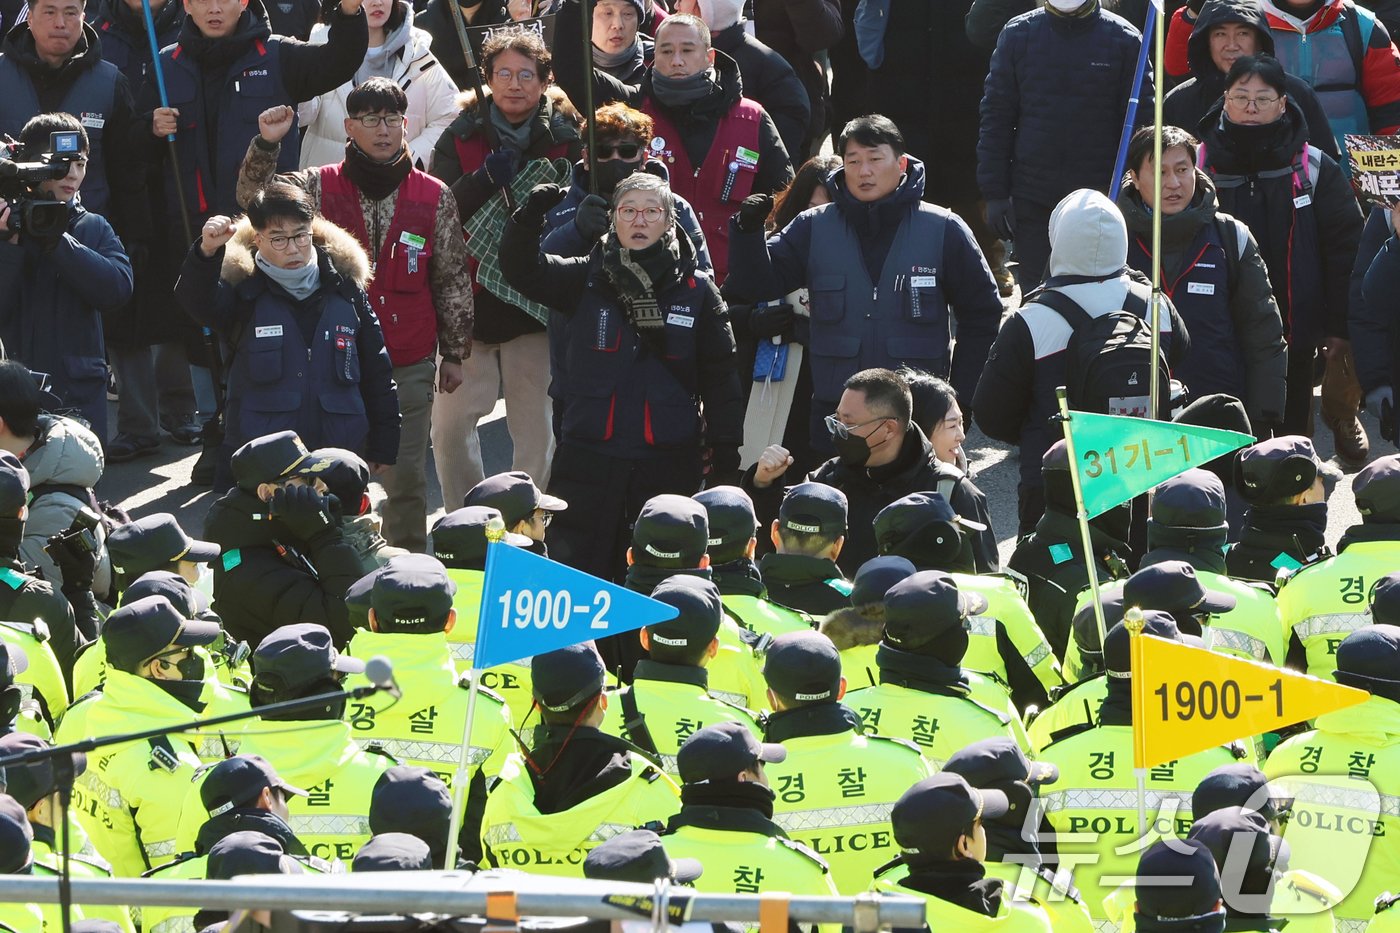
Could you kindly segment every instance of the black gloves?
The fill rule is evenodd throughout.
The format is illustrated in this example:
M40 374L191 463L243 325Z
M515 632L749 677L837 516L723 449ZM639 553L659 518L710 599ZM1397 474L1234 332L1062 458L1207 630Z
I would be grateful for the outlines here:
M986 214L988 226L999 238L1010 241L1014 239L1014 217L1011 198L991 200L986 202Z
M773 304L758 304L754 306L748 318L749 331L754 337L763 338L779 337L786 338L792 337L796 311L787 301Z
M514 217L517 223L538 227L542 224L545 214L565 197L565 192L560 186L553 184L542 184L533 188L527 196L524 203L518 208Z
M309 485L280 486L274 493L269 504L271 518L278 522L298 541L309 543L337 531L339 527L332 506L333 496L323 496Z
M772 195L766 194L756 194L748 197L743 200L736 215L736 226L739 231L745 233L757 233L763 231L768 217L771 212L773 201Z
M590 194L581 201L576 213L575 224L581 236L590 243L599 239L607 232L610 222L608 210L608 202L600 196Z
M501 188L508 188L518 172L521 157L519 152L513 149L503 148L490 153L486 156L483 166L478 171L484 174L491 185Z

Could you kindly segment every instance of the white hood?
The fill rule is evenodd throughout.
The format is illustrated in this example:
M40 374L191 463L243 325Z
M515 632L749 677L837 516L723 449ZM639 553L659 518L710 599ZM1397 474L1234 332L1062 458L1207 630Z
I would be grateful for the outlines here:
M1079 189L1066 196L1052 212L1049 223L1049 238L1051 245L1048 273L1052 276L1067 275L1101 277L1114 275L1126 266L1128 241L1125 222L1117 206L1101 192L1087 189Z

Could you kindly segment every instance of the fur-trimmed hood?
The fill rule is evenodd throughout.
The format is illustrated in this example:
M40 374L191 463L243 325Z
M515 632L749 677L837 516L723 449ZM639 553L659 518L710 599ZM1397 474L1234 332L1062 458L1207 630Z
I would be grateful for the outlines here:
M819 625L819 631L830 639L837 649L843 651L858 647L878 644L884 633L884 620L867 618L854 608L838 609L826 616Z
M361 290L367 289L371 276L369 259L365 250L353 235L321 216L312 221L313 242L320 255L328 259L333 270ZM226 244L220 279L231 285L236 285L252 277L256 267L254 261L255 248L253 242L255 231L246 216L237 220L237 229L232 239Z

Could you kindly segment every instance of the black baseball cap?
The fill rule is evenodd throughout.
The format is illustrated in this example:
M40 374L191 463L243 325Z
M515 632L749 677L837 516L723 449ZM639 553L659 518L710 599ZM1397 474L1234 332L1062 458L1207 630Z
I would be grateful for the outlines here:
M651 641L666 646L683 648L707 645L715 639L723 620L723 607L719 591L712 581L698 577L678 574L664 579L653 590L650 597L675 608L679 611L675 618L647 626L646 631Z
M551 712L565 712L602 691L605 680L605 667L592 642L586 642L535 655L531 659L532 690L535 701L543 708Z
M41 800L57 792L58 788L52 759L44 758L21 764L12 764L0 769L4 773L5 792L17 800L26 811L32 808ZM15 732L0 737L0 757L34 750L50 748L50 744L41 738L27 733ZM86 769L86 755L75 752L72 756L74 776L81 775Z
M669 493L650 498L643 506L634 525L631 542L632 560L641 565L670 569L691 568L698 566L708 547L709 531L707 513L702 505L690 498Z
M691 884L703 874L703 865L699 860L691 858L673 859L669 857L659 836L653 831L646 829L635 829L612 837L590 851L583 864L584 877L591 880L617 881L651 884L661 877L678 884Z
M1211 854L1221 878L1223 890L1234 895L1256 896L1272 895L1276 878L1275 869L1285 866L1290 851L1282 838L1271 833L1268 821L1258 812L1238 807L1226 807L1195 819L1187 838L1203 843ZM1231 852L1242 848L1247 854L1243 866L1239 865L1239 855Z
M944 764L943 770L961 775L975 788L996 787L1003 783L1022 782L1036 787L1058 781L1059 769L1054 763L1042 761L1032 762L1013 739L1006 737L993 737L974 742L956 751Z
M353 858L351 869L354 873L429 870L434 868L432 854L427 844L415 836L404 833L391 832L375 835L363 845Z
M217 544L190 538L172 513L162 512L142 517L116 527L108 534L107 545L114 570L133 578L166 566L178 560L186 560L197 563L210 563L220 555L220 548Z
M486 537L487 525L494 519L500 519L505 524L504 516L497 508L485 506L468 506L446 514L436 522L431 531L431 548L433 555L446 566L459 569L483 569L489 543ZM508 546L529 547L532 539L514 532L506 531L502 539Z
M174 571L154 570L141 574L121 594L122 603L129 603L150 596L161 596L167 599L175 609L187 618L194 618L210 609L207 595L196 589L182 576Z
M684 784L691 784L722 780L735 780L739 774L760 762L777 763L785 760L787 751L779 744L760 742L747 726L737 722L726 722L703 728L693 733L680 748L677 754L677 769Z
M424 554L404 554L389 559L379 571L372 586L371 604L380 631L409 630L414 631L441 630L452 608L457 586L448 576L444 565L435 558Z
M1393 454L1377 459L1365 467L1353 480L1352 490L1358 510L1365 521L1395 521L1400 518L1400 455Z
M21 462L14 454L7 451L0 451L0 517L15 517L28 503L28 495L30 486L29 477L26 469Z
M1006 815L1009 811L1009 800L1004 792L992 789L979 790L971 785L962 775L945 771L919 781L902 794L891 810L890 819L896 843L907 853L917 853L936 858L949 858L958 840L978 820L990 822Z
M377 567L356 581L348 588L344 597L350 626L354 629L369 629L368 613L372 605L373 586L381 568Z
M25 808L10 794L0 794L0 874L10 874L27 873L32 861L33 832Z
M1268 439L1239 451L1235 463L1235 482L1242 496L1249 502L1272 501L1301 493L1312 487L1319 473L1320 461L1311 440L1297 434Z
M1400 572L1395 572L1378 579L1372 591L1370 605L1373 622L1379 624L1400 625Z
M1142 916L1162 919L1200 917L1216 911L1221 898L1220 880L1214 859L1206 845L1197 839L1159 841L1146 850L1139 859L1135 881L1136 913Z
M1400 685L1400 627L1387 624L1372 624L1348 634L1337 648L1334 676L1338 683L1376 692L1381 690L1392 694Z
M797 631L779 635L769 645L764 660L763 675L768 685L776 694L803 704L828 701L836 703L840 690L842 666L839 651L827 636L815 631Z
M939 571L921 571L892 586L884 595L885 615L884 641L897 649L914 652L932 645L950 632L966 629L967 619L986 611L988 601L981 594L960 590L956 582L949 574ZM961 641L965 650L966 634Z
M431 852L435 863L441 864L447 850L452 803L451 795L445 782L427 768L407 765L397 765L384 771L377 780L371 793L368 818L370 831L375 835L404 833L421 839Z
M1214 472L1194 467L1162 483L1155 489L1150 508L1150 521L1158 525L1176 528L1205 529L1218 529L1226 526L1226 495L1222 481Z
M1096 667L1102 669L1103 654L1094 606L1091 599L1075 612L1071 624L1073 637L1082 657L1097 662ZM1100 590L1100 604L1103 608L1105 631L1112 631L1113 627L1122 620L1125 609L1122 597L1121 590Z
M286 854L280 842L265 833L253 831L239 831L224 837L210 848L206 864L206 877L210 880L229 880L240 875L274 874L303 874L304 870L300 863Z
M707 549L714 563L725 563L738 559L747 548L748 542L755 537L759 527L752 500L746 492L737 486L716 486L696 493L692 498L703 506L707 514L709 536Z
M851 606L857 607L881 603L887 591L895 584L915 574L918 569L907 558L891 555L869 559L859 567L853 581L850 596Z
M210 817L215 817L234 809L248 806L255 802L264 788L275 788L288 795L308 797L308 792L283 780L269 762L257 755L241 754L220 761L210 770L200 787L201 802Z
M1123 588L1123 601L1125 606L1161 610L1177 615L1229 612L1236 607L1237 601L1233 595L1207 589L1198 579L1195 568L1185 561L1173 560L1153 564L1139 570L1127 579Z
M372 474L367 462L355 452L342 448L328 447L315 449L309 456L311 461L318 464L325 463L325 467L315 474L326 484L328 493L337 497L347 515L358 515L368 510L369 504L367 493Z
M300 437L294 431L282 431L249 440L232 454L231 469L237 487L253 493L262 483L278 483L295 476L314 476L330 468L331 460L313 458Z
M907 495L887 505L876 514L873 525L877 546L882 554L900 553L902 547L917 535L935 535L932 541L923 541L923 547L945 544L938 536L941 526L947 526L948 546L955 554L959 544L961 528L985 532L987 525L961 517L939 492L919 492Z
M0 687L8 687L15 683L19 675L28 670L29 664L28 655L21 646L0 640Z
M167 600L160 596L149 596L123 605L108 616L101 633L108 665L123 671L133 671L141 664L176 648L208 645L216 641L223 632L217 623L187 619Z
M1042 456L1041 472L1070 471L1067 443L1062 439L1054 442L1045 452Z
M1192 818L1198 820L1215 811L1231 807L1251 807L1257 809L1267 820L1273 820L1291 806L1291 799L1285 797L1270 784L1266 775L1253 764L1235 763L1218 767L1203 778L1192 793Z
M779 508L778 519L780 528L799 533L818 534L834 538L845 534L847 530L848 501L844 492L827 484L816 482L805 482L790 488L786 493Z
M264 637L252 654L251 666L255 681L260 681L274 694L281 695L295 687L308 685L328 677L334 673L355 674L364 672L366 662L337 651L331 634L325 626L315 623L295 623L277 628ZM273 686L272 681L280 681L280 686Z
M1124 680L1131 679L1131 634L1125 622L1119 622L1108 631L1105 640L1104 658L1106 671L1110 678ZM1174 617L1169 613L1157 610L1146 610L1142 612L1144 626L1142 633L1178 642L1182 641L1182 636Z
M532 478L523 471L509 471L488 477L469 490L464 499L463 506L486 506L499 509L509 529L530 518L536 508L551 512L566 510L569 506L566 501L543 492L536 486Z

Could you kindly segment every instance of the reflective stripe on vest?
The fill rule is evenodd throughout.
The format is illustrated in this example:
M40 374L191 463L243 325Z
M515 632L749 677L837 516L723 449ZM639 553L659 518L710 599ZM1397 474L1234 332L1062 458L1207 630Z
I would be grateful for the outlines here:
M1263 641L1245 633L1213 624L1210 628L1210 643L1213 650L1225 648L1241 653L1260 661L1267 661L1269 657L1268 648Z
M1286 784L1297 802L1355 810L1366 814L1400 818L1400 796L1317 783L1313 781L1291 781Z
M371 833L367 815L343 815L299 814L293 813L290 818L290 824L297 836L362 836L369 837Z
M1042 793L1046 813L1064 810L1123 810L1136 811L1138 807L1138 797L1136 789L1076 789ZM1148 789L1145 793L1146 810L1150 813L1158 812L1169 803L1175 810L1184 810L1189 813L1192 797L1191 792L1162 792Z
M402 760L429 761L437 763L456 764L460 757L460 743L433 742L382 738L372 738L365 743ZM469 748L468 761L469 765L478 765L490 757L493 750L473 745Z
M795 810L774 813L773 820L790 833L809 830L836 828L882 823L889 821L892 808L892 803L878 803L807 810Z
M1351 633L1372 624L1372 619L1368 611L1359 613L1334 613L1311 616L1294 626L1294 631L1302 641L1319 636L1332 634Z
M491 826L484 834L484 840L491 847L506 843L521 843L525 841L520 835L514 823L502 823ZM584 839L586 843L601 844L622 833L630 832L634 827L628 824L610 823L601 823Z

